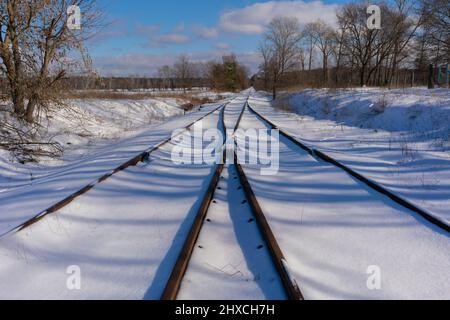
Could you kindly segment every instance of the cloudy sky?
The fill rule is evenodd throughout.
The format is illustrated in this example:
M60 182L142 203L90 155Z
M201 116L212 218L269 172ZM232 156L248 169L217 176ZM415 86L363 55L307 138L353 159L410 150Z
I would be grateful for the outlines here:
M268 23L276 16L294 16L303 24L313 21L319 18L325 21L333 22L335 18L334 12L343 0L301 1L210 0L177 1L171 0L98 0L108 25L88 44L96 69L104 75L154 75L159 67L165 64L172 64L179 54L188 54L193 61L205 61L213 59L220 59L221 56L232 52L236 54L240 60L254 71L259 62L255 50Z

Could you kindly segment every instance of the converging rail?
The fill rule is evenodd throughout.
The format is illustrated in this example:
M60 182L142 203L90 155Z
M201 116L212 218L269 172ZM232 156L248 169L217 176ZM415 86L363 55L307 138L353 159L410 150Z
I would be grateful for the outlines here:
M90 191L97 185L107 180L114 175L130 167L136 166L140 163L144 162L149 158L151 154L165 145L171 142L173 138L180 136L184 132L181 132L175 136L166 139L150 149L143 152L131 159L87 185L60 201L41 212L20 225L3 234L0 235L0 238L12 233L22 231L40 221L47 216L60 210L68 205L76 199ZM210 112L183 128L184 130L188 130L197 123L203 120L207 117L213 114L231 102L231 101L222 104Z
M380 185L343 164L339 161L321 151L310 147L303 143L273 123L254 109L248 104L248 109L262 121L268 124L273 130L278 130L280 134L314 157L331 164L343 170L359 181L365 184L372 189L386 196L398 204L418 214L429 222L445 231L450 232L450 225L421 208L415 205Z
M281 278L283 285L290 300L305 300L295 279L293 278L289 269L287 261L283 254L281 249L277 242L276 238L272 231L263 211L260 206L242 167L239 162L236 151L234 154L234 162L245 194L255 216L261 233L269 248L272 259ZM235 132L239 127L246 108L250 107L247 99L236 125ZM237 148L237 142L235 138L235 144Z
M180 253L161 297L162 300L176 300L195 248L216 190L225 165L222 163L217 165L216 170L205 195ZM291 277L286 260L266 219L263 212L260 207L242 168L235 153L234 156L234 165L236 166L239 178L242 185L245 196L255 217L258 228L269 249L270 255L275 266L287 295L290 300L303 300L303 296L295 280ZM223 129L225 138L223 142L226 145L227 130L224 119L226 106L223 106L221 114L221 122ZM241 111L234 130L236 131L239 126L245 110L248 106L248 97ZM226 162L226 148L223 148L223 162Z
M194 249L204 223L207 213L212 201L224 167L224 160L222 163L217 165L215 171L205 195L204 196L196 215L195 219L190 229L181 251L162 295L160 300L176 300L185 274L192 256ZM221 124L225 129L224 116L225 106L223 106L221 113ZM223 143L225 143L225 136Z

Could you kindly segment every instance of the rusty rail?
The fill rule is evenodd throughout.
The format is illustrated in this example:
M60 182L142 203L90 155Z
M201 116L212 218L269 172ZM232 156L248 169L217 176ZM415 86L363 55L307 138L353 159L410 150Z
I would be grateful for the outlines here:
M343 170L356 179L381 194L391 199L391 200L405 208L418 214L427 221L445 231L450 233L450 226L449 224L423 209L415 205L384 187L359 173L330 156L319 150L309 147L297 139L280 128L268 119L252 108L249 103L248 109L264 122L265 122L274 129L279 131L282 136L283 136L301 148L314 157L331 164Z
M221 164L217 164L216 169L205 195L204 196L193 223L175 264L172 270L171 274L161 297L161 300L171 301L177 298L184 276L185 275L195 247L206 217L208 211L212 201L223 171L224 165L224 160ZM221 114L221 124L225 132L226 129L224 119L225 106L223 106ZM225 158L225 149L223 149L223 161ZM224 136L224 145L226 141L226 136Z
M87 193L97 185L107 180L112 176L130 167L135 166L140 163L146 161L151 154L169 142L174 138L182 134L181 131L177 136L168 138L150 149L141 153L118 167L75 192L31 218L25 222L3 234L0 235L0 238L12 233L22 231L40 221L47 216L60 210L72 202L77 198ZM182 129L188 130L198 122L204 119L224 107L227 103L221 105Z
M267 244L274 264L279 274L288 297L291 300L305 300L295 279L291 275L290 271L288 269L287 261L281 250L266 218L263 211L260 206L242 167L238 162L237 156L235 153L235 166L236 166L240 181L247 199L256 219L259 228L264 240Z
M292 276L290 271L288 269L287 261L281 249L260 205L240 163L236 151L234 154L234 163L237 169L240 181L243 187L244 192L258 224L258 227L269 249L272 260L280 276L287 295L290 300L305 300L296 281ZM239 126L246 108L250 108L247 98L246 106L245 104L235 128L235 132ZM234 144L238 147L236 139Z
M262 236L268 247L270 255L282 282L287 295L290 300L303 300L303 296L295 280L290 274L286 260L266 219L263 212L260 207L240 164L239 165L236 153L234 155L234 163L237 169L240 181L243 186L243 190L255 218ZM205 219L223 170L225 164L219 164L207 190L188 235L161 297L162 300L176 300L184 277L193 253ZM237 130L243 117L244 112L248 105L248 98L247 98L234 129ZM224 120L226 106L223 107L222 114L222 125L225 137L227 136L227 131ZM223 149L223 156L224 162L226 157L226 148ZM227 143L225 138L224 143Z

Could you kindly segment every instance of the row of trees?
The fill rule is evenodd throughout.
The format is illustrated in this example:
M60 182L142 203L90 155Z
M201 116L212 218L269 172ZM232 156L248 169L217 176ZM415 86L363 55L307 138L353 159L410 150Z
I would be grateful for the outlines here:
M380 4L381 12L381 29L370 28L368 24L367 2L346 4L336 12L337 26L332 26L326 22L319 20L301 27L297 19L285 17L273 19L259 48L263 61L260 67L260 75L263 79L265 89L272 88L274 97L281 82L293 73L321 68L321 85L347 86L357 82L361 86L371 85L384 86L392 86L403 68L426 72L430 63L436 66L450 62L450 0L396 0Z
M196 80L202 79L208 83L208 87L218 90L222 90L235 91L244 89L248 87L248 69L239 63L235 55L223 56L221 63L216 61L202 62L191 62L187 56L181 55L172 67L167 65L160 68L158 72L158 76L162 81L163 87L168 88L173 87L175 82L180 84L185 90L192 87Z
M14 113L17 117L31 123L35 123L39 114L53 106L62 104L61 97L75 75L83 75L86 80L85 88L92 86L98 78L92 68L92 62L83 44L101 25L101 13L97 8L95 0L1 0L0 5L0 75L2 84L6 81L6 93L13 105ZM187 56L181 56L173 66L164 66L158 72L164 87L180 86L185 89L199 83L198 79L207 79L214 89L237 90L247 87L247 70L238 63L235 56L224 57L222 62L192 63ZM73 29L74 18L79 25ZM72 14L77 11L82 14L77 17Z

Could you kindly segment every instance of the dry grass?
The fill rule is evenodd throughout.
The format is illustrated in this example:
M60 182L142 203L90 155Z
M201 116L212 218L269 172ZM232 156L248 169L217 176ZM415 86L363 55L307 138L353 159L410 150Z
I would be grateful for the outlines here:
M381 114L384 113L389 104L386 94L383 94L377 101L373 107L373 111L377 114Z
M189 92L185 93L179 92L131 92L113 91L93 90L87 90L83 91L76 91L68 93L64 98L75 99L96 99L119 100L127 99L136 100L140 100L156 98L165 98L184 99L188 100L195 96L198 92Z
M198 92L188 92L184 93L180 92L126 92L111 91L90 90L78 91L69 93L63 98L70 99L78 99L82 100L91 99L114 100L130 100L161 99L177 99L187 102L181 106L186 110L191 110L193 106L216 102L207 97L201 98L197 96Z

